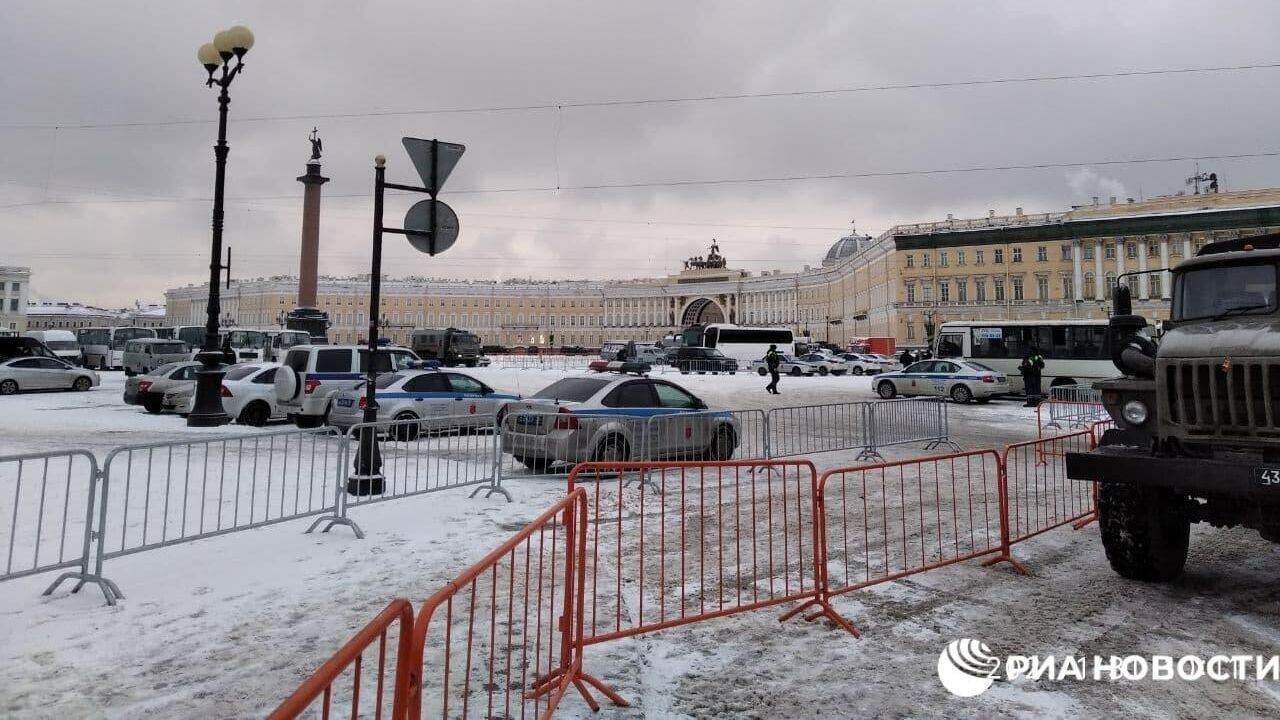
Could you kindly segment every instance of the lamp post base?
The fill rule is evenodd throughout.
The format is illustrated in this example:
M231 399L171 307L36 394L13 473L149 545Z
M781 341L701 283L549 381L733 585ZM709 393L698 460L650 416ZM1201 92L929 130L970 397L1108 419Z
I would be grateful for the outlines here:
M192 411L187 418L187 426L192 427L215 427L228 424L232 421L223 408L221 400L221 385L225 372L221 366L222 356L220 352L206 352L197 355L196 359L204 364L203 368L196 373L195 397Z

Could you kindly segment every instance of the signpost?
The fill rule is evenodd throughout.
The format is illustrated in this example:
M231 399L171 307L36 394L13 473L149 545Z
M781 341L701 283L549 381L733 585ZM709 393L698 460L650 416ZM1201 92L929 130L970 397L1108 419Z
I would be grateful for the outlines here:
M375 425L377 418L376 383L379 357L390 357L378 351L382 238L383 232L405 235L414 248L433 256L454 245L459 233L457 213L435 197L465 152L465 146L455 143L405 137L402 142L424 185L417 186L388 183L385 179L385 157L379 154L375 159L375 186L368 337L368 348L362 352L366 378L366 397L362 421L366 426L361 430L354 471L347 484L348 493L358 495L383 494L384 479ZM383 208L386 189L428 194L429 199L418 202L408 210L402 229L383 226Z

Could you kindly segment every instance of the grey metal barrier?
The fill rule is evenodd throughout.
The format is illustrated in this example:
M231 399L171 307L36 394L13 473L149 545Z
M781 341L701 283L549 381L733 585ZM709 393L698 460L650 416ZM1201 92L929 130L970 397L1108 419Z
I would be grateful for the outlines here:
M692 374L705 375L728 375L740 373L749 373L750 369L744 363L739 363L736 369L730 370L726 369L724 361L699 359L686 359L675 361L671 364L655 364L652 368L652 372L663 374L675 374L688 375Z
M343 448L338 431L329 428L320 430L288 430L191 441L127 446L114 449L104 459L95 572L100 576L105 559L332 511L336 503L337 471Z
M507 369L546 370L574 370L585 369L592 360L599 359L588 356L551 355L505 355L490 357L491 366Z
M77 592L87 583L98 584L110 605L120 593L113 583L90 571L91 547L100 473L95 457L85 449L55 452L15 455L0 457L0 524L0 542L0 558L4 558L0 581L66 568L78 567L77 571L63 573L42 593L49 596L64 580L78 580L72 592Z
M769 458L781 458L816 453L863 449L869 445L868 412L869 402L857 402L776 408L770 409L767 416Z
M459 415L421 419L361 423L348 428L342 438L344 453L337 470L338 498L332 517L317 518L311 530L324 523L326 532L335 524L349 525L357 537L364 538L364 532L346 514L350 507L456 488L477 486L471 497L487 489L486 497L500 493L510 502L512 497L501 485L496 470L499 441L496 424L491 416ZM378 451L376 465L370 468L361 456L361 437L368 432L374 432Z
M659 461L720 461L734 459L767 459L769 455L769 439L767 418L763 410L708 411L649 416L644 434L648 444L632 456L630 460Z
M1102 393L1091 385L1083 384L1073 384L1071 385L1059 385L1050 388L1049 400L1082 403L1102 403Z
M944 446L959 451L960 447L949 439L949 420L947 399L939 397L929 397L878 401L868 404L868 439L866 447L859 455L859 460L866 459L884 460L878 448L907 443L925 442L924 450L928 451Z

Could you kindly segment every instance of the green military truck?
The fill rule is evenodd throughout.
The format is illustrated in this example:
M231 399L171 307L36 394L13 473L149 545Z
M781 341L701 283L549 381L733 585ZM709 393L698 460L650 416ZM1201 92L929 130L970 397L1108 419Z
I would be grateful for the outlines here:
M477 367L481 349L481 337L467 331L451 327L443 329L415 329L411 337L411 349L423 360L434 359L446 366L456 366Z
M1123 376L1095 384L1117 428L1106 431L1096 451L1066 455L1067 474L1072 479L1098 482L1099 526L1108 561L1118 574L1136 580L1168 581L1180 574L1187 557L1190 523L1204 522L1216 527L1242 526L1255 529L1267 540L1280 543L1280 307L1276 301L1280 268L1280 233L1209 244L1173 269L1171 317L1156 340L1147 335L1145 319L1132 314L1129 289L1121 284L1115 288L1111 321L1113 361Z

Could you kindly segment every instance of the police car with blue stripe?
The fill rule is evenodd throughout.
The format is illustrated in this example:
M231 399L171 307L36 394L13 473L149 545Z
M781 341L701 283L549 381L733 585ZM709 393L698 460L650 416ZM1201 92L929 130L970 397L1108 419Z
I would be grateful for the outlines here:
M522 399L520 395L497 391L472 376L458 372L428 369L424 370L406 370L378 376L375 385L379 422L395 421L389 432L398 440L415 440L421 430L452 430L494 426L497 411L508 402ZM352 389L340 391L335 396L329 420L336 427L347 428L363 421L363 413L366 403L366 384L362 382Z
M353 345L338 346L302 345L290 348L276 374L274 382L277 404L282 411L301 428L312 428L324 424L335 407L334 396L341 391L350 390L363 382L366 370L367 348ZM381 373L408 369L422 364L420 358L409 349L384 344L376 356L376 369Z
M909 396L933 396L948 397L958 403L967 403L975 400L980 403L986 403L993 397L1009 394L1010 390L1007 376L980 363L971 361L939 360L927 360L915 363L900 371L883 373L877 376L874 382L875 391L882 399L892 399L898 395Z
M552 464L591 461L607 462L664 459L693 460L697 459L726 460L731 459L739 443L739 423L732 413L710 410L705 402L670 381L615 373L609 376L570 377L559 380L524 401L514 402L499 410L503 439L503 451L534 472L546 471Z

